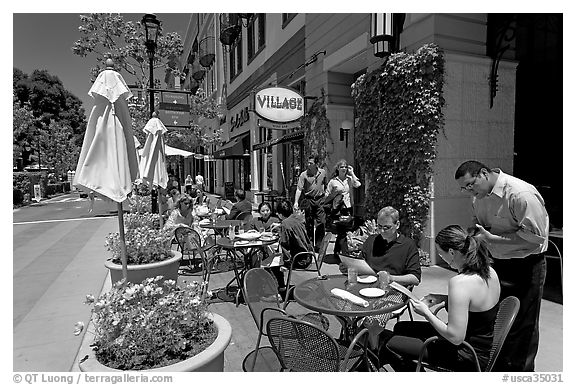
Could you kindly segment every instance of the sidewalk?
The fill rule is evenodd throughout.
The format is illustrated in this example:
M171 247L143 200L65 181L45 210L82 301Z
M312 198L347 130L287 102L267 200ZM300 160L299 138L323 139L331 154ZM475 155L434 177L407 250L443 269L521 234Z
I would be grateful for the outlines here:
M14 300L13 339L13 370L17 372L32 371L78 371L77 357L83 338L93 338L84 334L80 336L73 336L74 324L81 321L88 325L90 317L90 307L83 304L86 294L97 295L109 285L108 273L103 264L108 256L104 246L105 236L110 232L117 231L117 221L113 217L90 220L14 226L13 270ZM225 371L232 372L242 371L241 364L246 354L254 348L257 335L256 327L247 307L243 305L236 307L232 302L219 302L210 305L210 309L228 319L233 329L232 341L225 353ZM563 368L563 306L543 299L540 323L540 346L536 361L536 372L561 372ZM455 273L437 266L424 269L422 283L414 290L417 295L423 295L429 292L443 293L447 290L446 281ZM232 276L232 272L212 274L210 285L211 291L223 287ZM31 239L25 235L30 226L46 226L47 230L42 237ZM339 274L337 265L323 264L322 274ZM295 283L305 279L310 273L297 272L294 277ZM296 304L290 306L291 312L305 312ZM339 324L335 321L331 327L335 331ZM179 279L200 279L188 276Z
M65 372L71 370L82 338L73 335L75 322L81 321L88 325L90 318L90 307L83 304L86 294L99 295L107 272L104 263L108 255L104 247L105 236L110 232L117 231L117 219L112 217L80 221L68 221L14 226L13 269L13 370L21 372L26 371L60 371ZM46 230L41 237L30 239L27 235L27 230L33 226L44 226Z

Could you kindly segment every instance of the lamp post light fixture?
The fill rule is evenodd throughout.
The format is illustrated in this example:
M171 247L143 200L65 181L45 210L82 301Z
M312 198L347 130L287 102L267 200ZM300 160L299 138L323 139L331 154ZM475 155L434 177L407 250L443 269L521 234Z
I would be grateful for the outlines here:
M372 13L371 16L370 43L374 44L374 55L383 58L388 56L399 49L399 34L402 29L405 17L405 14L391 13Z
M344 120L341 124L340 131L340 141L345 141L345 146L347 149L348 145L348 135L350 131L353 127L354 126L353 122L352 122L348 120Z
M161 28L161 23L154 14L145 14L143 17L141 22L145 29L145 43L147 54L149 61L150 73L149 77L150 107L150 118L152 118L154 110L154 73L153 75L154 67L154 58L157 45L157 40L159 32Z

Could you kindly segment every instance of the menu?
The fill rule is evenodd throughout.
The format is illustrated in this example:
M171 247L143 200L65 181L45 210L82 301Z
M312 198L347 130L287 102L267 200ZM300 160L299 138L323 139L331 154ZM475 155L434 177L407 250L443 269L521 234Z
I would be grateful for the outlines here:
M413 293L405 287L401 285L396 282L392 282L388 285L398 291L406 295L410 298L416 301L419 301L419 299L415 297Z

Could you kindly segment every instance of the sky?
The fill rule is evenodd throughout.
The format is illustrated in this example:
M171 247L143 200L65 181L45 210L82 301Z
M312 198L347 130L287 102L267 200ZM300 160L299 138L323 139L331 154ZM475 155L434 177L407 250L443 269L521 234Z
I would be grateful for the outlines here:
M62 81L64 88L82 100L87 114L88 114L92 106L92 98L86 95L91 86L90 77L90 68L96 65L94 56L90 55L84 58L73 54L71 48L76 40L81 37L78 28L81 24L79 17L80 13L13 13L13 67L18 68L29 75L36 69L45 69L52 75L56 76ZM190 14L182 13L156 13L157 18L162 22L163 33L178 32L183 40L188 26ZM122 14L126 20L139 21L146 12L138 13L128 13ZM124 79L130 84L129 79Z

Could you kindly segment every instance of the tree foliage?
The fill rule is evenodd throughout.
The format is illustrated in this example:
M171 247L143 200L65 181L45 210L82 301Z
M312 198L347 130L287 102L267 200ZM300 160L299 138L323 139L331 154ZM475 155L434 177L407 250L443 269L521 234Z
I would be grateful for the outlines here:
M42 151L42 138L51 137L59 133L48 132L52 129L60 130L62 126L66 128L66 134L69 140L62 150L72 157L76 150L81 146L86 125L86 119L81 100L65 89L59 78L44 70L34 70L31 75L24 74L18 67L13 69L13 133L14 149L13 158L15 162L22 157L25 164L29 163L29 153L25 147L31 147L36 153L36 160L38 160L38 150ZM52 149L56 144L47 143L46 147ZM50 165L46 163L42 165Z
M367 185L366 208L369 215L374 216L383 206L393 206L401 212L401 230L418 242L422 235L428 212L430 194L429 184L436 152L437 136L444 123L442 109L445 103L442 93L444 74L444 61L442 51L435 44L429 44L422 47L412 54L406 53L393 54L380 68L359 78L353 86L352 94L355 100L356 111L359 122L355 131L355 155L366 174Z
M150 74L149 61L145 46L145 31L141 22L126 21L122 14L93 13L86 15L80 15L80 23L79 30L81 37L74 44L72 48L73 53L82 57L95 56L96 65L90 69L91 80L94 81L99 73L105 68L105 61L109 58L113 59L117 70L124 76L128 75L133 78L138 88L147 89L150 85ZM175 63L176 58L180 57L183 51L183 44L180 36L177 32L165 33L160 29L157 41L157 47L154 58L153 71L164 70L165 74L165 80L174 77L179 77L183 80L183 74ZM166 143L173 146L190 149L211 144L214 134L206 135L195 123L188 128L179 130L171 130L165 135ZM146 91L141 102L131 104L130 111L132 119L132 127L135 135L143 145L146 136L142 130L149 119L149 95ZM191 96L191 110L193 118L215 118L217 109L216 101L212 98L207 98L203 93L199 92ZM154 88L160 88L159 80L155 77ZM156 92L154 104L159 106L159 96Z

